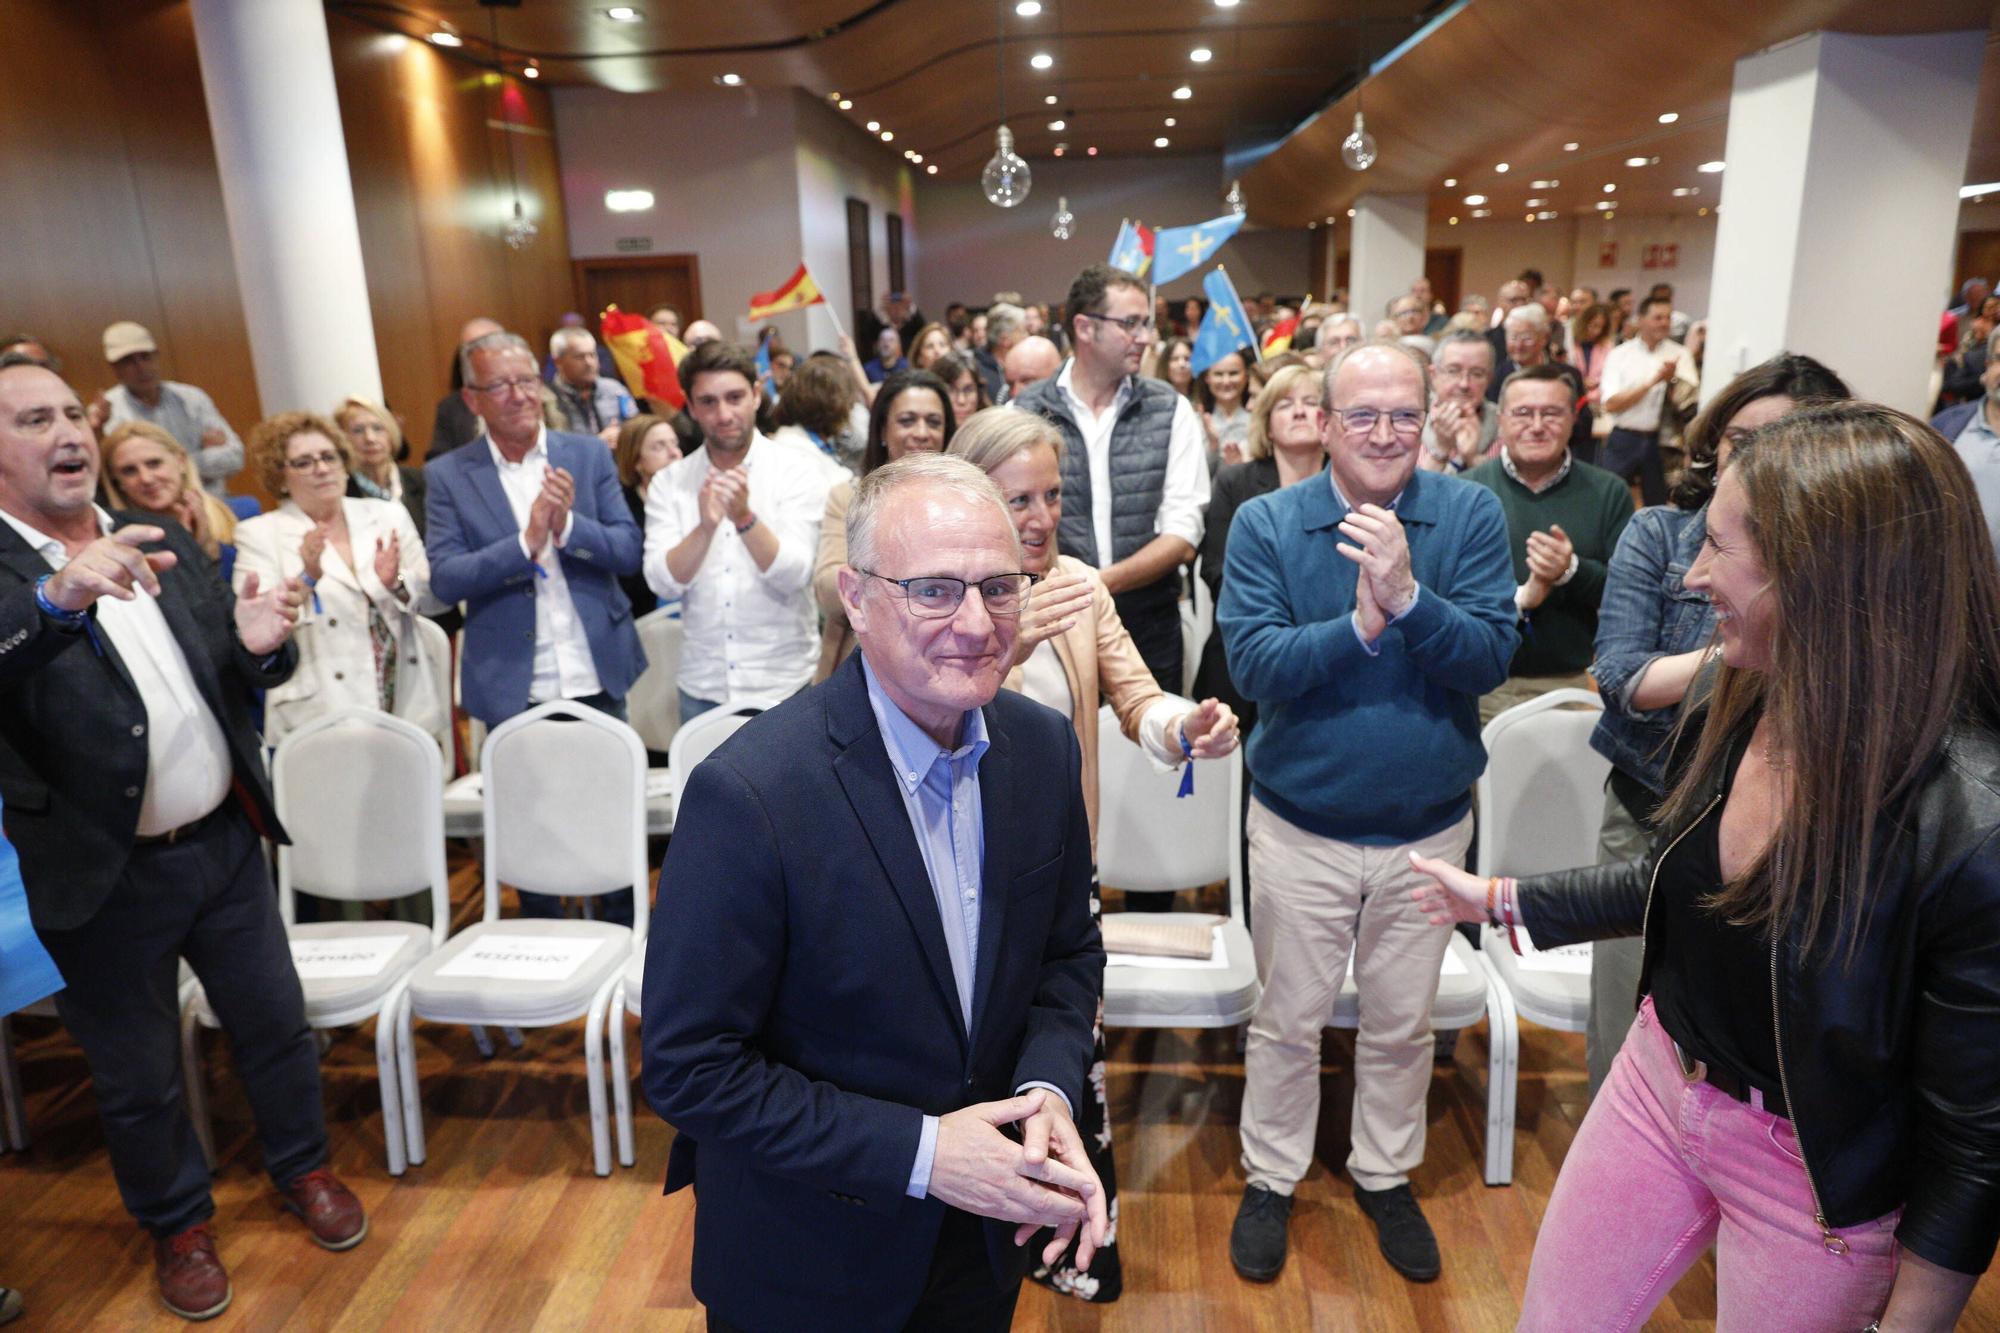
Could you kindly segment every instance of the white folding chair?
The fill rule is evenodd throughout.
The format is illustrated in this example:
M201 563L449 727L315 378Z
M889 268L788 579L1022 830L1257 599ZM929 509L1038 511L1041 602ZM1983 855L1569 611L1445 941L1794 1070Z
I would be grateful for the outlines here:
M1111 966L1104 973L1104 1021L1106 1026L1220 1028L1244 1023L1254 1012L1259 991L1250 935L1245 924L1239 850L1242 761L1240 748L1225 761L1198 764L1194 794L1178 799L1180 771L1164 771L1121 732L1114 711L1105 705L1099 709L1099 790L1098 855L1100 883L1128 892L1168 892L1229 881L1229 917L1219 931L1224 967ZM1148 923L1190 922L1206 919L1202 913L1148 914Z
M443 703L443 719L434 735L446 765L450 765L454 751L453 720L454 680L451 636L435 621L427 617L415 617L417 637L421 640L425 659L432 671L434 696Z
M620 1164L629 1167L635 1162L630 1100L630 1084L626 1074L624 1013L641 1018L645 949L635 946L614 994L609 1021L609 1051ZM676 813L689 776L695 767L761 710L742 706L736 709L718 708L691 719L677 730L669 747L670 801Z
M375 709L352 706L315 719L283 738L271 764L275 806L292 842L277 849L278 898L304 995L307 1023L328 1030L376 1018L376 1059L383 1109L386 1159L391 1175L404 1174L406 1162L395 1038L408 975L447 938L450 911L441 808L442 760L436 737L413 724ZM296 895L301 892L333 901L372 901L428 893L432 925L396 920L296 923ZM198 1028L220 1026L197 982L181 1004L181 1036L190 1092L189 1113L205 1133L209 1123L197 1035Z
M402 1086L409 1161L420 1165L426 1158L412 1034L414 1019L475 1026L546 1027L583 1019L594 1170L608 1176L611 1159L604 1086L603 1027L616 984L630 952L643 943L647 922L646 765L644 745L630 726L589 707L562 700L533 707L492 730L482 755L485 910L482 920L458 933L414 970L400 1014L397 1059ZM633 928L596 920L502 918L500 901L502 881L520 890L560 896L594 896L631 886L636 901Z
M1194 682L1207 639L1213 632L1213 604L1206 583L1198 577L1191 579L1192 591L1189 599L1181 603L1183 654L1182 695L1193 697Z
M628 690L626 701L631 723L650 751L667 751L680 723L679 711L678 670L683 638L683 627L677 605L660 607L639 618L636 625L646 658L646 667Z
M1602 712L1602 697L1581 689L1560 689L1520 704L1496 716L1481 733L1489 761L1474 790L1479 822L1475 870L1481 876L1524 876L1595 863L1608 761L1593 751L1588 740ZM1520 1017L1566 1032L1585 1031L1591 1006L1588 948L1516 956L1504 933L1483 927L1480 961L1497 983L1501 1000ZM1500 1149L1499 1172L1511 1179L1513 1132L1517 1112L1519 1047L1518 1023L1510 1023L1505 1034L1495 1031L1496 1077L1505 1097L1494 1118L1498 1133L1489 1135L1489 1169L1497 1141Z

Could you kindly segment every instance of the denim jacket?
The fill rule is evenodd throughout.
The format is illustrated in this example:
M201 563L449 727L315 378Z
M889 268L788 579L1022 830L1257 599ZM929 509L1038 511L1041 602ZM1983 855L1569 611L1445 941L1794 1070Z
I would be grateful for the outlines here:
M1676 707L1640 711L1631 705L1631 691L1646 667L1657 658L1702 648L1711 638L1715 627L1714 610L1704 594L1687 588L1683 582L1705 539L1705 509L1689 511L1667 505L1638 510L1626 527L1609 562L1600 608L1592 673L1602 693L1605 710L1591 738L1592 748L1656 794L1662 792L1667 744L1678 711Z

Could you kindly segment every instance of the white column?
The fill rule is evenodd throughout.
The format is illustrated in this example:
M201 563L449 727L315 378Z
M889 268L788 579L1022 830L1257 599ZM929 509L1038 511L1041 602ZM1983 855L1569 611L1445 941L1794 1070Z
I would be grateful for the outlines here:
M381 400L381 382L352 189L322 0L192 0L192 11L227 219L263 412L305 409L324 412L350 393Z
M1938 319L1951 278L1957 219L1986 35L1982 31L1891 38L1815 33L1742 59L1736 65L1728 129L1702 397L1710 400L1737 373L1783 350L1813 355L1841 375L1857 394L1914 413L1925 413Z
M1423 194L1370 195L1355 200L1350 245L1349 308L1361 321L1365 335L1385 316L1388 302L1408 291L1412 282L1424 274L1427 200Z

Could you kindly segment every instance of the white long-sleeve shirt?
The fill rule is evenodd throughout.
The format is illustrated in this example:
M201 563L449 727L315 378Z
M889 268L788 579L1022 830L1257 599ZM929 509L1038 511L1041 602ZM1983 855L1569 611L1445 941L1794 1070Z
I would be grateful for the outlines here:
M817 614L810 586L830 480L828 471L802 464L793 453L758 434L740 464L750 484L749 509L777 540L778 550L767 569L760 569L731 522L718 522L700 568L686 584L673 579L666 556L700 525L699 494L712 469L704 447L657 473L647 489L644 571L649 586L664 600L682 598L683 647L677 684L691 696L724 704L771 705L811 682L819 652Z

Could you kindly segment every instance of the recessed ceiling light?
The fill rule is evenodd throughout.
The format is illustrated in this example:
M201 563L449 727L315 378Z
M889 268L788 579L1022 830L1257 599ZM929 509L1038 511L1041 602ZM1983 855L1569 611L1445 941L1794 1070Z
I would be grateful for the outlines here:
M934 175L938 173L938 166L935 164L929 164L926 168L927 174Z
M1524 222L1531 223L1536 220L1534 214L1531 213L1524 215Z
M1706 207L1702 207L1697 210L1697 216L1707 216L1710 210Z
M1052 150L1053 156L1058 157L1062 157L1066 154L1067 146L1065 143L1057 143Z
M1721 160L1712 160L1701 164L1695 169L1700 173L1715 174L1723 172L1725 168L1725 162Z
M1460 219L1456 216L1452 216L1448 218L1448 225L1455 226L1459 224Z
M1032 55L1030 62L1031 66L1038 70L1046 70L1052 67L1054 60L1050 54L1043 52Z
M1510 169L1510 164L1506 162L1496 163L1495 169L1496 173L1503 174L1507 173Z
M1612 209L1616 206L1614 201L1606 200L1600 200L1595 203L1594 207L1601 211L1608 211Z
M629 6L611 6L604 11L606 17L614 21L628 23L636 23L641 21L643 16L636 8Z
M1648 159L1643 156L1635 156L1626 158L1624 164L1628 167L1638 168L1648 165Z
M1444 188L1455 188L1458 182L1456 178L1446 178L1443 182Z
M1349 218L1353 218L1356 214L1356 210L1351 207L1346 210L1346 216Z
M1177 100L1189 100L1192 96L1192 91L1191 86L1184 84L1173 90L1172 97Z
M1062 119L1058 119L1048 122L1048 129L1053 132L1061 132L1067 129L1066 121Z
M1212 51L1206 47L1197 47L1190 52L1189 59L1194 63L1201 64L1208 63L1212 58Z
M1609 221L1614 220L1616 215L1615 211L1604 213L1604 220Z
M1022 0L1014 7L1017 15L1026 18L1038 17L1042 10L1042 5L1039 0Z
M870 133L878 132L881 128L880 122L875 120L871 120L866 123L865 127Z
M1552 220L1559 216L1558 212L1554 210L1544 210L1536 214L1538 220Z
M1538 197L1530 198L1525 201L1525 206L1532 209L1542 207L1547 203L1546 199Z
M1617 188L1616 183L1606 183L1603 187L1603 193L1610 194L1616 192Z
M1153 145L1157 148L1165 148L1169 146L1170 140L1164 136L1154 138Z
M440 29L431 33L428 39L434 45L446 48L456 48L463 46L463 40L457 33L444 29Z
M1087 147L1086 151L1088 156L1094 156L1098 155L1098 148L1093 145Z
M924 162L924 156L922 153L912 151L910 155L912 162L920 164Z
M1677 112L1667 112L1658 115L1658 123L1665 125L1674 123L1680 118Z
M1578 150L1580 145L1576 142L1566 142L1563 146L1564 151L1569 152L1574 152Z
M1690 197L1699 193L1698 187L1677 187L1672 191L1673 197Z
M894 135L892 131L886 130L880 131L880 137L883 142L888 142L893 141Z
M1056 94L1047 94L1044 99L1045 105L1054 105L1058 103L1058 98Z
M1464 202L1467 206L1472 207L1485 204L1488 198L1482 194L1471 194L1464 197Z
M1555 179L1544 179L1531 182L1531 188L1538 190L1548 190L1560 187L1560 181Z
M1169 116L1164 118L1164 125L1168 128L1172 128L1176 126L1177 122L1177 117Z
M609 211L620 212L632 212L649 210L654 206L655 198L652 192L644 189L608 190L604 197L605 206Z
M1484 218L1490 216L1491 209L1480 208L1472 210L1470 215L1475 218Z
M1214 0L1216 7L1222 9L1230 9L1237 6L1240 0Z
M725 86L739 86L743 81L739 74L731 72L719 75L718 82Z
M849 99L844 98L839 101L838 105L841 110L851 110L853 106L853 102Z
M522 70L523 77L530 79L538 79L540 75L539 67L533 64L530 64Z

